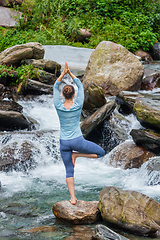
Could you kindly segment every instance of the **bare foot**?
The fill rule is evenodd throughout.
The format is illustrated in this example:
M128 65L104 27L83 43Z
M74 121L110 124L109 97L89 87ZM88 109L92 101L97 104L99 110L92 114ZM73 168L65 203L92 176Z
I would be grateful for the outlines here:
M68 201L73 205L75 205L77 201L77 199L75 198L72 199L72 198Z
M75 162L77 157L77 153L76 152L72 152L72 163L74 168L75 166Z

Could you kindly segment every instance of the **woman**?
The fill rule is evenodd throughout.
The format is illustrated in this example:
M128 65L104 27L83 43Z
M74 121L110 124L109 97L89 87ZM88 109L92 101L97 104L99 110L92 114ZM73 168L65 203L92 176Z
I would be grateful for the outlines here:
M66 181L71 198L70 200L71 204L75 205L77 200L75 196L74 183L74 170L76 158L79 157L95 158L99 157L104 156L105 152L101 147L94 143L86 140L83 138L79 123L84 100L84 92L83 85L80 80L73 75L69 69L68 65L69 64L65 63L65 67L63 71L59 77L56 81L54 85L54 104L58 114L60 122L60 150L61 154L66 170ZM63 89L63 95L65 99L64 105L60 99L59 90L59 86L65 74L68 73L76 84L78 88L78 92L77 97L75 102L72 101L75 95L75 91L72 85L66 85Z

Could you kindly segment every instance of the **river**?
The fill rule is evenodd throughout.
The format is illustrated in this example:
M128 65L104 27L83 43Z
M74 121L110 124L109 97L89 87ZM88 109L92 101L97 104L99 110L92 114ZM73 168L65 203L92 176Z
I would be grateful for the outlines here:
M32 146L33 152L30 162L22 166L20 163L16 168L6 172L1 170L0 175L1 186L0 195L0 240L8 240L31 239L38 240L45 239L49 240L52 239L56 240L67 239L88 239L86 238L76 238L75 232L80 230L75 230L69 223L63 222L56 219L52 212L53 203L63 200L69 200L70 198L65 181L65 170L60 156L59 147L59 121L53 103L53 95L41 95L43 96L29 97L19 99L18 103L23 106L23 114L28 117L35 120L36 130L30 131L24 131L6 132L0 133L0 140L1 148L7 147L13 149L16 142L17 146L14 157L23 161L23 157L17 149L21 149L22 145L27 142ZM108 162L109 154L106 154L103 158L97 159L78 158L76 162L75 175L75 189L77 198L88 201L93 200L98 200L99 194L102 188L106 186L116 186L125 189L139 191L151 197L160 202L160 185L153 182L150 185L150 180L147 169L144 163L140 169L132 169L124 170L109 166ZM59 50L55 53L51 46L46 47L46 59L49 51L50 59L58 61L59 63L63 63L63 59L69 63L73 71L77 73L79 72L83 73L92 50L84 49L80 49L81 52L75 53L73 47L73 52L66 57ZM132 128L140 128L141 126L133 114L126 116L123 122L123 128L125 125L128 133L128 137L127 141L133 141L129 133ZM30 233L24 230L48 225L55 227L55 231ZM137 240L142 240L147 238L133 235L117 230L123 235L130 239ZM62 50L67 54L67 51L72 51L72 47L66 47ZM88 229L93 230L95 224L86 226ZM79 56L85 54L84 60ZM77 61L82 63L78 68ZM76 63L72 60L75 56ZM82 232L87 230L81 228ZM160 176L158 175L160 182Z

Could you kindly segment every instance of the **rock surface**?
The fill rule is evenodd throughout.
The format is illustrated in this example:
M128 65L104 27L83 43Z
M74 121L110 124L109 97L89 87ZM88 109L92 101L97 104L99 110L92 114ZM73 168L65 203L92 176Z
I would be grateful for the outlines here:
M20 229L21 232L28 233L32 233L47 232L52 232L56 230L56 228L52 226L39 226L41 227L37 227L29 229Z
M126 238L117 233L110 229L106 226L101 224L99 224L95 226L95 231L93 235L93 239L98 240L111 240L109 239L114 240L130 240Z
M138 98L135 103L134 106L134 110L136 113L137 118L141 123L142 125L147 126L160 130L160 101L158 100L153 100L149 98Z
M29 42L29 43L18 45L16 45L12 47L8 48L0 53L0 61L1 65L3 63L8 65L17 64L23 59L26 59L28 55L28 58L40 59L44 57L44 49L40 43L36 42ZM16 59L17 57L17 61Z
M51 85L45 84L38 81L32 80L33 79L29 79L25 81L20 83L18 87L18 91L17 89L18 94L25 94L23 95L32 94L36 95L47 94L52 94L53 92L53 86Z
M39 58L38 60L34 59L27 59L22 62L24 64L28 65L30 64L37 68L40 68L50 73L52 73L56 75L57 77L61 74L60 69L61 69L61 65L54 61L45 59L41 59Z
M57 76L55 74L49 73L43 70L39 70L38 73L39 71L39 77L37 78L32 79L35 80L40 81L40 82L45 84L52 85L54 84L57 78Z
M32 124L23 116L24 115L20 113L15 111L6 111L0 110L0 131L4 131L4 130L8 131L24 129L31 129Z
M14 102L6 100L0 100L0 110L7 111L16 111L21 113L23 109L23 107L19 104L16 102Z
M22 13L5 7L0 6L0 26L7 27L15 27L17 22L15 18L16 17L20 18L22 15Z
M133 91L140 89L142 79L144 72L144 68L141 62L137 58L137 57L122 46L109 41L102 41L92 53L91 55L86 69L82 81L85 88L92 82L103 88L105 94L113 95L117 95L120 91L124 90Z
M74 224L86 224L93 223L99 220L100 220L100 213L97 206L99 202L95 201L86 201L78 200L76 204L77 205L73 205L68 201L64 201L58 202L54 204L52 210L54 214L58 219L62 219L66 221L70 222Z
M90 116L88 117L82 122L81 127L82 132L85 137L95 128L107 118L109 118L109 117L115 108L115 102L113 101L109 101L111 102L107 103L96 111Z
M156 43L153 47L153 49L151 53L151 54L154 60L160 60L160 42Z
M158 155L160 154L160 134L154 132L150 130L138 129L132 129L132 131L130 133L133 138L134 141L138 146L142 146L144 148L148 149L148 150L153 152Z
M159 219L160 211L160 204L151 198L141 193L135 191L123 190L119 188L115 187L107 187L102 189L100 193L98 206L100 210L103 220L108 222L116 226L122 227L122 228L138 234L142 235L146 234L147 235L154 233L160 228L159 223L160 225L160 217Z
M149 158L154 157L155 155L155 154L149 151L137 146L136 145L133 141L127 141L123 143L122 143L114 148L109 154L110 164L114 167L120 167L124 169L139 168L145 162L149 160Z
M5 72L3 77L2 75L0 78L0 83L4 85L7 85L8 86L11 82L13 79L15 81L18 77L18 73L16 71L12 70L9 70Z
M92 115L90 114L92 113L99 108L103 106L106 102L106 100L104 96L102 88L93 83L94 84L90 83L92 84L88 85L86 89L84 89L84 103L83 108L85 111L87 110L88 115Z
M0 170L5 170L16 169L20 167L21 167L22 164L27 162L28 161L32 162L33 153L34 155L37 150L36 148L32 146L32 144L26 141L22 142L23 143L13 142L12 144L8 145L7 144L3 146L3 147L0 151ZM15 165L18 164L17 166Z
M153 90L153 89L158 87L159 89L160 85L160 73L154 73L144 78L141 85L141 90Z
M136 55L141 58L142 61L153 61L153 60L150 54L141 50L140 51L136 51L135 54Z

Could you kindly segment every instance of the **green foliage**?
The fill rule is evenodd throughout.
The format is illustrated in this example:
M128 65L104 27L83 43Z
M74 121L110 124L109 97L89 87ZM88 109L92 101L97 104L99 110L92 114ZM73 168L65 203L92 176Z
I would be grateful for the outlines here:
M155 43L160 40L160 4L159 0L81 0L31 0L33 1L25 0L19 10L21 10L24 14L20 20L17 28L5 31L0 27L0 52L6 48L14 45L33 41L37 41L44 45L51 44L52 45L58 44L88 47L91 48L95 48L100 41L107 40L115 42L124 46L129 50L133 52L141 48L146 51ZM76 42L80 27L81 28L86 28L90 30L92 36L87 43L80 43Z
M9 67L5 65L0 65L0 78L5 77L6 78L9 74L11 78L12 76L13 78L12 70L14 70L16 69L11 66Z
M32 79L39 78L40 74L38 70L38 68L36 68L31 65L23 65L17 68L12 67L12 66L0 65L0 79L1 77L5 77L5 78L9 75L11 77L13 77L12 71L14 70L15 71L18 73L18 77L15 81L15 79L12 79L11 84L12 85L16 85L30 78Z

